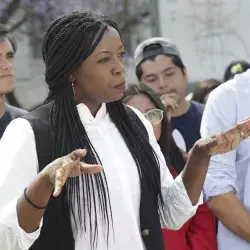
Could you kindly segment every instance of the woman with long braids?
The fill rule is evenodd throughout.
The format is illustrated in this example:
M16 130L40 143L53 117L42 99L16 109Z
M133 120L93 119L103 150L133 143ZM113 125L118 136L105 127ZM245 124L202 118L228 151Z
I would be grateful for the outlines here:
M179 229L195 212L202 199L201 193L211 155L229 151L238 146L241 141L249 136L249 120L239 124L225 132L199 140L194 146L192 154L181 175L174 180L168 170L163 156L154 136L152 127L141 113L123 105L121 100L125 87L124 62L124 50L118 28L112 20L105 16L95 15L90 12L75 12L61 17L54 21L45 34L42 51L46 69L45 76L50 92L45 104L31 112L28 116L14 120L7 128L0 143L0 249L9 250L79 250L83 249L112 250L164 250L161 226L172 229ZM147 139L141 131L142 126L147 129L149 135Z

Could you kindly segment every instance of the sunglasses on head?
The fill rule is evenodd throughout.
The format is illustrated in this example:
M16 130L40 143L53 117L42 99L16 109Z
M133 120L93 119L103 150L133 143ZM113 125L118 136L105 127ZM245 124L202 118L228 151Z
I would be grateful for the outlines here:
M161 122L163 118L163 111L159 109L152 109L143 114L147 120L151 122L151 124L157 124Z

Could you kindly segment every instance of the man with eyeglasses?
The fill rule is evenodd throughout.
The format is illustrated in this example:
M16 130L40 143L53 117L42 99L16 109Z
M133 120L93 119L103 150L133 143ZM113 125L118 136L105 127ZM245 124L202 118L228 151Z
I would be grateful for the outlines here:
M185 98L185 88L188 81L187 71L185 66L182 61L180 53L175 44L174 44L168 39L161 37L156 37L154 38L150 38L139 44L134 53L134 60L136 68L136 75L141 84L143 84L150 88L161 97L163 103L167 110L168 114L171 118L171 124L173 131L173 136L178 146L185 152L189 152L192 147L197 140L200 139L200 128L201 120L204 108L204 105L191 101L187 101Z
M27 112L18 108L5 104L5 95L13 91L15 87L15 61L14 57L16 50L16 45L13 39L9 35L8 30L4 26L0 24L0 140L9 123L14 119L21 116L25 115Z

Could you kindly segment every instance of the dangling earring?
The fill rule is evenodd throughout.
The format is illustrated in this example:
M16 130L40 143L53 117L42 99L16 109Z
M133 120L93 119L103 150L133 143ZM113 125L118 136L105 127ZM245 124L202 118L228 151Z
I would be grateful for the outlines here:
M75 80L73 80L71 84L72 84L72 88L74 96L74 100L76 96L76 95L74 87Z

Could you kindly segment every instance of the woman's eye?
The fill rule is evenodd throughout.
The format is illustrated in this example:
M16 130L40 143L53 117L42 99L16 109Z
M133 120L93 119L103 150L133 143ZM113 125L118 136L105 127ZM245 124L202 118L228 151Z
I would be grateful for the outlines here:
M7 56L8 59L12 59L15 58L14 54L11 54Z
M120 55L121 57L125 57L126 52L125 54L125 52L121 52Z
M169 77L175 74L175 72L171 73L165 75Z
M98 61L98 62L102 63L107 62L109 61L109 57L105 57L107 58L103 58Z

